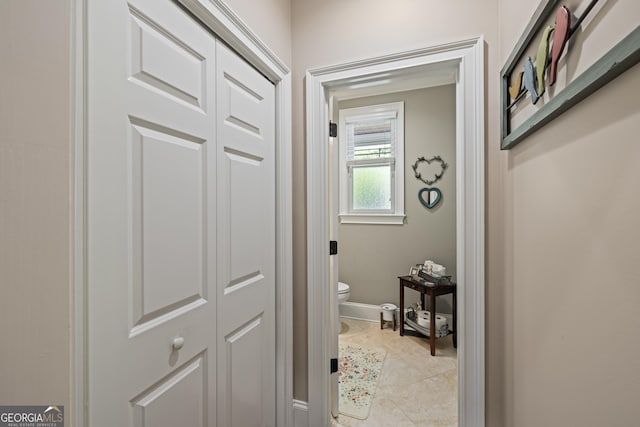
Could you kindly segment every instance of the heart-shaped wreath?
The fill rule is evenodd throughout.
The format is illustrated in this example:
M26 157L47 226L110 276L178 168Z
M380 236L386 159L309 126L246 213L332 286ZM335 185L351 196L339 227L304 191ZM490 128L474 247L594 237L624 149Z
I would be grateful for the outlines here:
M427 160L425 157L419 157L415 163L412 166L416 178L421 181L428 185L431 185L440 180L448 166L443 160L440 156L435 156ZM433 162L437 162L441 164L441 169L440 173L435 174L435 179L431 180L423 178L420 172L418 172L418 165L423 162L430 164Z

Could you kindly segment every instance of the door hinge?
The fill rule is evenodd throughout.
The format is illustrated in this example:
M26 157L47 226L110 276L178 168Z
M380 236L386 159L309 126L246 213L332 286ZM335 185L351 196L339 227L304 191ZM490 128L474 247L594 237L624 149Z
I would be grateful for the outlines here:
M332 358L330 361L330 373L334 373L338 372L338 359L336 358Z
M333 241L330 241L330 255L334 255L338 254L338 243L339 242L331 240Z
M330 121L329 126L329 136L332 137L337 137L337 124Z

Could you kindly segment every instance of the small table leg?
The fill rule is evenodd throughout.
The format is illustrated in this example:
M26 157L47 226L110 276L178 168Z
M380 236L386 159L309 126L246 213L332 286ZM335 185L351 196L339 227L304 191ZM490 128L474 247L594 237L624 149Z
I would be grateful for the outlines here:
M399 335L402 336L404 335L404 285L400 279L400 288L399 309L400 316L399 323Z
M457 349L457 290L453 290L455 291L452 294L452 318L453 324L452 335L453 347Z
M429 296L430 321L430 338L429 336L430 344L430 351L432 356L435 356L435 333L436 327L435 329L436 321L436 309L435 302L436 298L434 293L430 293Z
M393 317L393 329L394 333L396 331L397 319L396 313L394 310Z

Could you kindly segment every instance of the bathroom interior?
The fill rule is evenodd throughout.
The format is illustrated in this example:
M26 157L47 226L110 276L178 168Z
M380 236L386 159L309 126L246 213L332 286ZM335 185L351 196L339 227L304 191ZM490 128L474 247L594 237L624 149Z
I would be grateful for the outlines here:
M456 282L456 88L453 83L384 93L377 87L374 95L334 100L331 116L339 126L338 137L332 140L332 178L338 181L330 183L335 237L339 242L338 258L332 267L337 294L338 309L333 318L337 325L330 329L338 334L340 367L350 356L344 353L351 347L375 348L381 351L383 360L378 382L368 413L354 416L343 410L342 399L334 426L378 425L422 425L421 420L427 419L439 426L457 426L457 353L450 335L437 338L435 356L430 356L429 339L418 332L399 333L400 307L399 276L408 276L411 268L428 260L444 267L444 273ZM402 102L404 121L404 146L402 163L396 157L397 173L403 173L404 217L399 224L362 223L347 214L352 201L344 192L345 176L347 186L358 185L348 175L348 158L339 156L336 150L348 150L347 135L339 129L344 123L339 112L360 111L361 107L389 105ZM452 294L436 297L437 328L445 321L447 329L452 330ZM405 288L404 309L420 309L420 292ZM390 310L380 310L383 304L391 304L397 321L391 321ZM429 198L430 190L439 190L439 200ZM339 388L340 398L349 400L349 393ZM433 161L434 156L443 161Z

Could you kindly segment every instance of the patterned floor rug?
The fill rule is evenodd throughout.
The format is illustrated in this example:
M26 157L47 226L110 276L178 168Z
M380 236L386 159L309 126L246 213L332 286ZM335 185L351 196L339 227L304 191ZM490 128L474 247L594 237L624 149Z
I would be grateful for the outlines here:
M368 417L386 355L386 351L381 349L369 349L348 345L340 345L339 350L339 412L344 415L363 420Z

